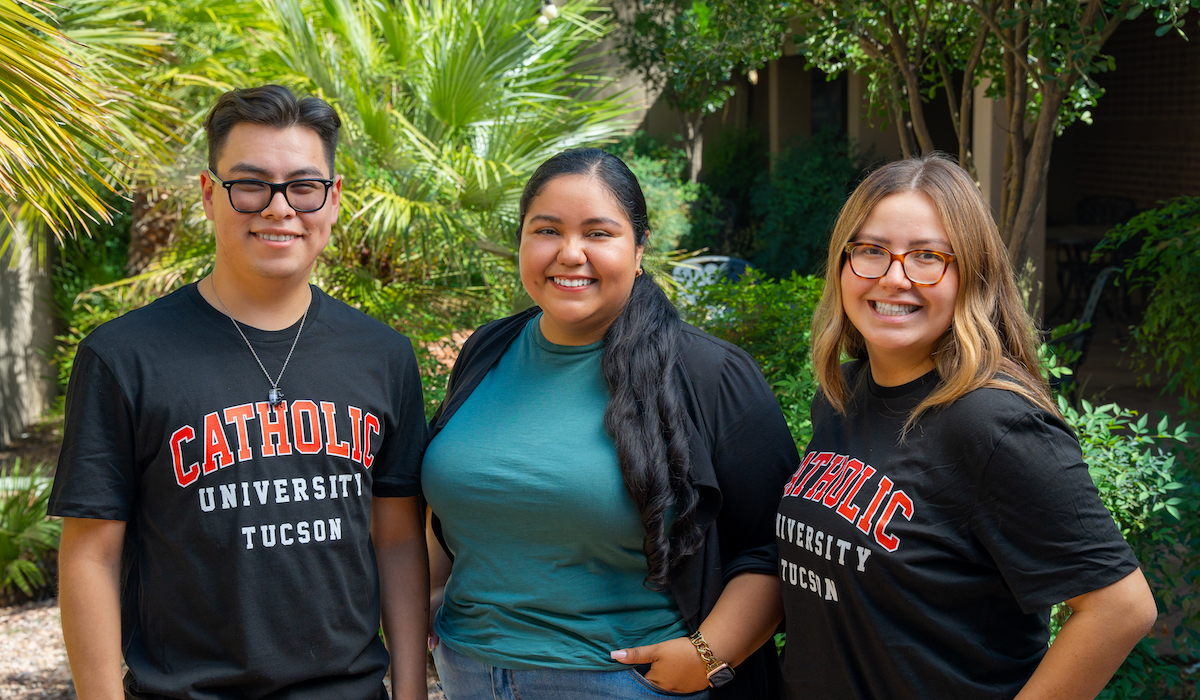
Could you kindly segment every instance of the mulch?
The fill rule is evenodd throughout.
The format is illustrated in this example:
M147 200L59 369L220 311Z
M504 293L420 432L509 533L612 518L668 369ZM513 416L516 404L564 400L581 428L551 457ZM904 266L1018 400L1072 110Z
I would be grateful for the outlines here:
M56 599L0 608L0 698L7 700L76 700L76 694L62 638L60 614ZM446 700L436 685L436 673L430 664L427 670L428 700Z

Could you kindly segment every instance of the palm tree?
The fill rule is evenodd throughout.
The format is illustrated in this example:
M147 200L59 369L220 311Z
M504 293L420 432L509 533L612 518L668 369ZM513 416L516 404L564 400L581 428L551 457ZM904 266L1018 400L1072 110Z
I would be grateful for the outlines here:
M18 238L18 222L35 227L42 222L56 235L77 234L95 220L110 220L103 191L119 192L133 171L131 164L138 156L159 155L167 145L177 110L139 80L156 59L169 36L145 30L127 18L131 10L97 0L70 0L60 5L43 4L37 0L0 0L0 225L0 255Z

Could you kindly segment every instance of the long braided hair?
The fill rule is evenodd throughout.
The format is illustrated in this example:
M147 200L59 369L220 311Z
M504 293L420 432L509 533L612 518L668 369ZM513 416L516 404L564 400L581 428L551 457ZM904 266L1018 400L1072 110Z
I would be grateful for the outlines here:
M657 591L667 587L669 568L698 550L703 536L694 518L699 496L687 478L690 467L686 402L675 371L683 325L678 312L649 272L636 277L626 306L606 332L601 368L611 393L604 418L605 429L613 437L625 486L637 507L645 532L643 548L649 572L644 584ZM644 246L649 229L646 202L636 177L620 159L597 148L565 150L543 163L530 178L520 200L520 221L522 227L531 202L552 179L568 175L587 175L611 194L631 222L637 246Z

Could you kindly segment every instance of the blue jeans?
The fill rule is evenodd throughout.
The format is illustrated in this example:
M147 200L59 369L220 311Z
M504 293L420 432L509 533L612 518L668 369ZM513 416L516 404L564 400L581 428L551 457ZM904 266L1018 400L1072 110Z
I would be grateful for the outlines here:
M611 671L592 671L549 669L525 670L509 670L489 666L449 649L445 643L439 643L433 653L442 688L449 700L659 700L666 697L687 698L691 700L708 700L708 689L693 693L675 693L656 688L633 668Z

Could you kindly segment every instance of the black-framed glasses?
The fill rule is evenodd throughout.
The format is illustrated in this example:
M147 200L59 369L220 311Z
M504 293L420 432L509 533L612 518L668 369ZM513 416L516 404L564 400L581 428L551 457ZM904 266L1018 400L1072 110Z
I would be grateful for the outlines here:
M238 179L226 181L218 177L209 169L209 174L227 190L231 205L236 212L251 214L259 213L268 208L276 193L282 192L288 206L298 213L309 213L322 209L328 197L328 192L334 181L330 179L308 178L293 180L281 183L273 183L256 179Z
M854 274L865 279L877 279L886 275L894 261L900 261L905 275L914 285L929 286L938 284L944 276L949 264L957 258L954 254L930 250L911 250L902 255L895 254L883 246L865 242L850 242L845 246L844 251L848 258L851 269Z

